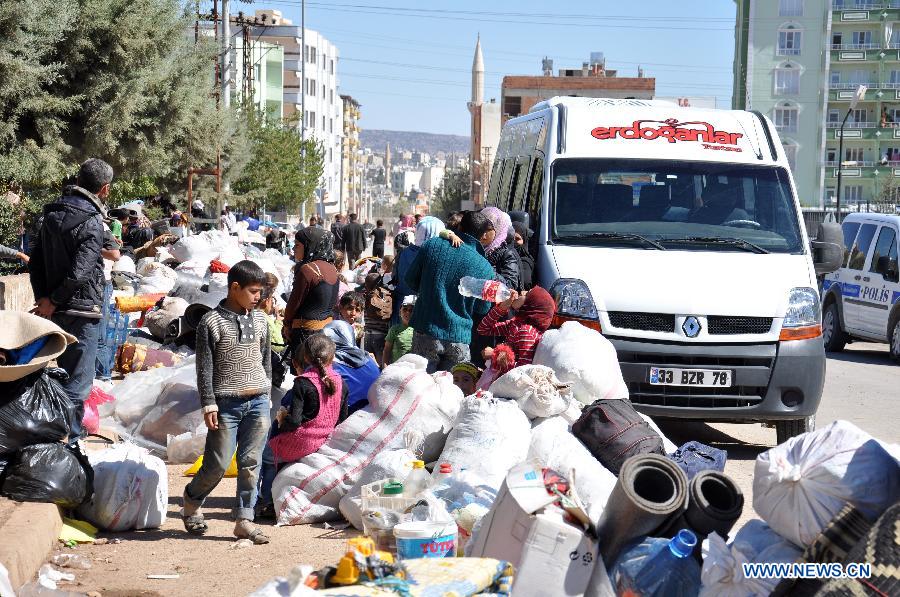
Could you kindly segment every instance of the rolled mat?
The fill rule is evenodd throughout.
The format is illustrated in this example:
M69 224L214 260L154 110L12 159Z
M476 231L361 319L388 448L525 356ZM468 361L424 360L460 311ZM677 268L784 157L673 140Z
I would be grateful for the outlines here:
M679 516L687 506L688 495L687 488L688 484L686 475L680 467L668 458L655 454L640 454L628 458L622 466L617 481L598 524L598 534L602 559L610 568L614 565L624 545L632 540L649 535L666 526L672 518Z
M164 293L154 293L152 294L143 294L129 297L123 296L115 297L116 305L120 312L126 313L146 311L153 307L158 301L167 295Z
M707 470L696 474L688 484L688 509L670 522L664 536L673 536L683 528L689 528L697 534L699 543L714 530L723 538L727 538L731 529L742 513L744 502L744 497L741 490L731 478L717 471Z

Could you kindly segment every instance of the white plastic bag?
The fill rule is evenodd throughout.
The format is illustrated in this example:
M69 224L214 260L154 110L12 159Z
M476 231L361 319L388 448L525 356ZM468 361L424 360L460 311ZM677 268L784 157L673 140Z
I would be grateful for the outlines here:
M852 504L871 520L877 519L887 508L900 499L900 465L881 443L848 421L835 421L824 428L795 437L759 455L756 460L753 487L753 505L755 510L776 532L800 546L808 546L845 504Z
M528 452L531 436L530 423L516 402L492 397L489 393L483 393L478 396L472 395L463 399L457 417L438 462L451 464L454 471L464 470L480 480L479 485L483 484L496 489L500 488L510 468L524 460Z
M115 418L127 429L133 429L153 408L166 386L173 383L192 384L196 387L196 379L195 356L186 357L177 367L163 367L127 374L122 383L115 386L111 393L115 398Z
M370 388L368 395L369 405L353 414L334 430L328 440L317 452L281 470L273 482L273 495L279 525L311 523L339 519L338 505L341 497L356 483L361 473L381 451L406 447L406 433L412 431L425 438L422 459L428 462L438 457L458 411L462 393L452 382L452 376L445 371L430 375L425 370L427 361L417 355L406 355L387 368Z
M612 344L598 332L590 329L576 322L566 322L558 329L545 332L537 348L533 362L537 365L544 365L553 369L560 381L571 384L573 397L584 404L590 404L599 399L621 399L629 397L628 389L623 379L616 351Z
M190 261L206 262L207 266L215 256L214 252L205 236L202 234L188 236L180 239L173 245L169 251L175 259L182 263Z
M702 549L703 557L700 597L744 597L754 595L764 596L771 593L779 582L780 578L746 578L743 569L743 563L793 563L802 555L802 551L776 533L761 520L750 520L737 532L731 544L726 545L725 540L713 531L703 543Z
M201 423L192 431L188 431L178 435L167 435L166 444L166 460L168 464L189 464L195 462L204 452L206 438L208 431L205 423Z
M405 479L412 469L412 462L418 458L408 448L380 452L362 472L359 478L345 495L340 499L339 506L340 511L346 520L358 530L363 530L361 505L362 507L361 491L363 486L386 478Z
M160 527L165 519L168 503L168 484L167 471L163 461L139 447L127 443L117 445L98 452L88 452L88 458L94 470L94 494L90 501L79 507L78 513L100 529L117 532Z
M169 435L177 436L187 432L191 432L204 423L199 393L195 382L185 383L179 381L166 383L154 406L134 429L134 440L141 445L162 453L165 449Z
M618 479L596 459L579 440L571 434L568 423L562 417L554 417L543 421L532 429L531 443L527 456L527 461L536 460L546 467L553 469L573 482L578 496L585 505L590 519L596 524Z
M573 399L570 387L559 380L551 368L541 365L526 365L514 368L494 381L488 389L495 397L515 400L529 418L547 418L565 413Z

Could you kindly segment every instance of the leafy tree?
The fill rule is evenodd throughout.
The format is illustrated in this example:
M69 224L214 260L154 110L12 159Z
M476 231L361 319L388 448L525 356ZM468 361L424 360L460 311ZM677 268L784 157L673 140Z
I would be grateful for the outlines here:
M446 173L434 195L431 205L431 214L445 219L452 211L458 211L461 207L461 202L469 199L470 191L469 167L447 169Z
M319 185L324 168L324 150L321 144L314 139L301 140L300 132L295 123L288 120L268 121L255 113L247 116L251 149L251 158L243 171L243 175L234 185L235 192L245 195L238 202L248 206L261 206L264 201L268 209L283 209L289 212L298 212L305 203L308 211L314 209L315 199L314 191Z

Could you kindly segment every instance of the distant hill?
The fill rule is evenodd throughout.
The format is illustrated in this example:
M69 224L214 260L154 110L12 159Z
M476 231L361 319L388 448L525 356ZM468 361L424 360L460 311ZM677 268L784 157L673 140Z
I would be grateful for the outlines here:
M403 149L413 151L420 151L432 154L442 151L446 153L468 153L470 144L469 137L456 135L428 133L424 132L363 129L360 133L360 143L362 147L369 148L378 153L383 152L386 144L390 143L392 152L398 149Z

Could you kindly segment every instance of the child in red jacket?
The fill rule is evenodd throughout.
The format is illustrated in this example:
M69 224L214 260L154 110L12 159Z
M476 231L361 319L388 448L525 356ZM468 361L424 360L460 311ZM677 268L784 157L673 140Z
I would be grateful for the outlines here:
M542 287L534 287L526 293L520 294L514 291L509 299L495 306L491 310L482 320L477 330L478 334L502 336L515 354L515 367L532 363L537 346L543 334L550 326L556 311L556 304L552 296ZM511 308L514 312L513 318L501 321L510 313Z

